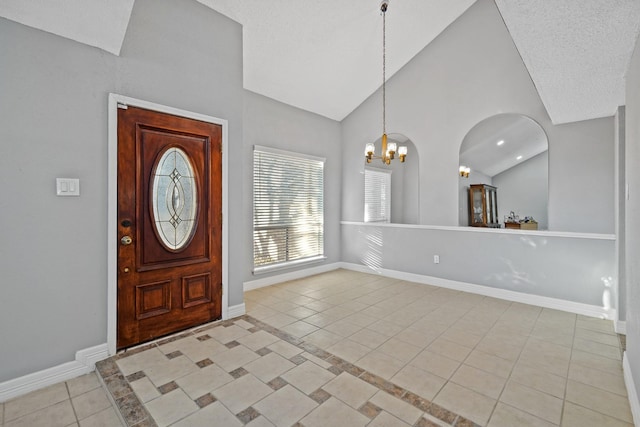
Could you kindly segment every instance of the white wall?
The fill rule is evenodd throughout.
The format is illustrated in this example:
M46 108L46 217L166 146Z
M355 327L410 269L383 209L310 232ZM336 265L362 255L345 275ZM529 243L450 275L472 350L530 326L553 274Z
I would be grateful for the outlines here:
M523 162L493 177L493 185L497 187L498 203L498 217L501 222L512 211L522 219L526 216L533 217L538 223L538 230L548 230L548 150Z
M243 180L242 157L242 32L238 24L192 0L136 0L120 57L0 18L0 140L2 144L0 159L0 181L6 184L0 199L0 221L5 227L0 244L0 270L2 274L2 296L0 300L0 382L73 360L76 351L107 342L107 230L107 93L112 92L226 119L229 123L230 182L238 183ZM229 293L231 306L242 302L244 243L237 236L241 227L242 193L239 189L229 197L230 251ZM80 179L80 198L55 197L55 177L75 177Z
M417 226L403 226L349 223L344 222L342 226L342 239L343 261L366 266L375 271L385 269L450 280L492 288L557 299L571 303L585 304L605 311L616 306L612 290L601 278L613 276L615 268L614 250L615 242L612 235L587 237L570 233L558 236L547 233L524 232L511 230L464 229L459 227ZM441 261L437 264L433 263L433 255L439 255Z
M626 203L625 215L626 219L625 230L626 252L626 285L627 304L626 319L627 343L626 358L629 363L632 378L636 391L640 391L640 262L640 225L638 220L640 215L640 152L640 42L637 42L626 78L626 143L625 158L626 182L629 187L629 197ZM631 402L636 409L640 408L640 401ZM640 422L637 418L636 423Z
M385 166L380 162L374 161L371 165L375 167L392 169L391 188L392 199L391 202L391 223L414 224L418 224L419 220L419 159L414 145L411 141L407 141L400 144L408 146L408 152L413 154L407 157L404 163L394 160L389 166Z
M244 281L266 277L283 272L262 273L256 276L252 275L253 261L252 211L253 145L259 145L326 158L324 174L325 178L324 194L325 224L324 249L327 259L319 265L340 261L340 225L341 155L340 126L339 122L302 110L249 91L244 91L244 102L243 131L244 144L242 154L245 172L242 179L243 199L243 207L241 216L243 229L248 231L244 237L246 248L243 259ZM301 267L286 270L293 271L305 268Z
M549 230L603 233L613 233L615 229L614 189L615 185L614 137L615 133L613 117L604 118L560 125L551 127L543 126L549 138Z
M513 112L529 116L542 126L549 138L549 228L553 230L604 233L614 233L613 180L614 167L613 118L608 118L557 126L552 124L495 5L491 0L479 0L411 61L390 79L387 85L387 130L405 135L413 141L420 155L420 224L457 225L459 220L458 163L459 148L466 133L481 120L499 113ZM362 216L362 151L365 143L377 139L378 128L372 125L378 116L381 98L378 91L362 104L343 121L342 133L344 142L342 218L349 221L359 221Z

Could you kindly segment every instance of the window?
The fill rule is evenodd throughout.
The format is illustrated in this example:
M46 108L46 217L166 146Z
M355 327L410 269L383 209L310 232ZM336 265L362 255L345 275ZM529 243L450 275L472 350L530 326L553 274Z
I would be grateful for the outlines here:
M391 171L368 168L365 168L365 195L364 218L364 222L390 222L391 190Z
M324 159L260 146L254 146L253 211L254 272L323 258L324 251L323 236L323 183Z

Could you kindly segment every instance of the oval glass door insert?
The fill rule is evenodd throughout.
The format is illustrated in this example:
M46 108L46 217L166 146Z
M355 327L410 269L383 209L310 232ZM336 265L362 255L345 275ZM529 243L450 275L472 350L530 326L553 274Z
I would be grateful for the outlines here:
M154 224L156 232L164 246L171 251L179 251L188 245L197 226L197 218L198 196L194 170L188 155L178 147L171 147L165 151L154 166L154 172L152 190L152 211Z

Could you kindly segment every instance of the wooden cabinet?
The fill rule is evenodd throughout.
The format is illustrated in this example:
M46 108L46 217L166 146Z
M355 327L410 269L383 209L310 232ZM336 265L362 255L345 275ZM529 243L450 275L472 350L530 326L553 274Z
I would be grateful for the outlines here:
M469 226L499 228L500 224L498 219L497 198L497 188L493 186L484 184L474 184L469 186Z

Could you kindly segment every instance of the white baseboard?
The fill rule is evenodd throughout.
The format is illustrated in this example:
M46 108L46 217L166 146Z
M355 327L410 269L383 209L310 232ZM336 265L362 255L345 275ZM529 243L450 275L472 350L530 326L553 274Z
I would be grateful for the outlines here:
M342 263L331 263L320 266L295 271L253 280L244 282L243 286L244 292L292 280L294 280L310 276L335 270L341 267Z
M420 283L502 299L510 301L533 305L594 317L613 320L617 318L617 313L615 309L606 309L603 307L559 299L518 292L481 285L429 276L386 269L373 269L364 265L343 262L339 264L341 268L372 274L379 274L383 276L397 279Z
M106 343L76 352L74 361L69 362L17 378L0 383L0 402L4 402L8 400L62 381L66 381L93 371L95 368L95 363L109 357L108 348Z
M230 319L244 315L246 312L245 303L235 305L228 307L228 312L227 310L228 318Z
M623 356L623 367L624 379L634 423L636 427L640 426L640 401L637 389L633 379L626 350Z
M616 320L614 323L614 328L615 332L619 334L626 335L626 322L624 321Z

